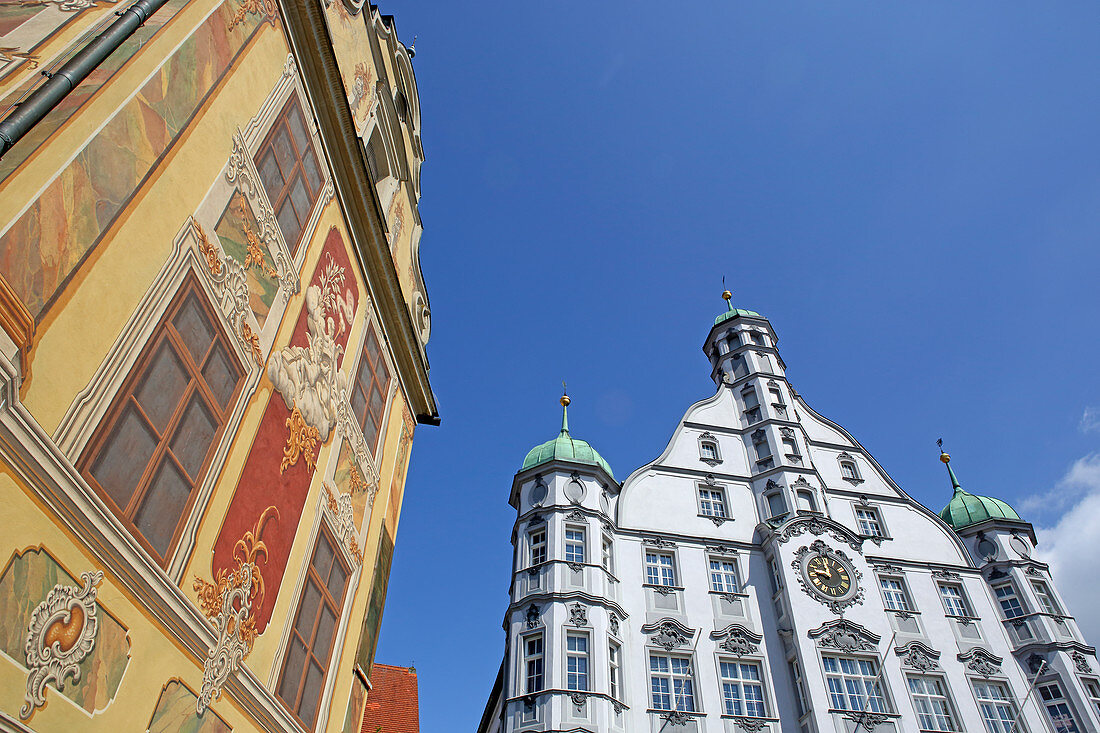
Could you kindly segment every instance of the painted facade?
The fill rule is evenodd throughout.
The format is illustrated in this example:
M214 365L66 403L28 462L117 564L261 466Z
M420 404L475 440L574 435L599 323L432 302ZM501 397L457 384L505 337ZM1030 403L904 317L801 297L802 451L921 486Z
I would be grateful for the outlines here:
M814 411L788 381L772 324L754 311L731 308L716 319L704 344L717 392L688 408L661 455L618 482L603 457L563 425L557 438L533 449L515 476L508 501L515 509L513 576L503 626L507 637L502 665L479 727L479 731L650 731L654 733L914 733L928 731L1007 733L1082 733L1100 730L1100 665L1055 588L1048 567L1034 558L1034 530L1003 502L965 492L950 467L942 518L909 497L847 431Z
M0 720L0 730L222 731L353 731L363 718L415 427L440 420L428 380L430 313L419 261L420 108L409 50L398 40L393 19L352 0L170 0L0 160ZM122 5L108 0L0 4L0 108L9 109L114 21Z

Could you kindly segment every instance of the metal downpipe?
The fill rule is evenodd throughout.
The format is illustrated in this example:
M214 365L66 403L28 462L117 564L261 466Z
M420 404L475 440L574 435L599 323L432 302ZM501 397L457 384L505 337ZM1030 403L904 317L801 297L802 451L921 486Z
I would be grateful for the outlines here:
M52 109L112 53L116 50L157 10L166 4L167 0L137 0L127 10L116 13L120 17L59 69L47 78L46 82L36 89L0 123L0 158L9 150Z

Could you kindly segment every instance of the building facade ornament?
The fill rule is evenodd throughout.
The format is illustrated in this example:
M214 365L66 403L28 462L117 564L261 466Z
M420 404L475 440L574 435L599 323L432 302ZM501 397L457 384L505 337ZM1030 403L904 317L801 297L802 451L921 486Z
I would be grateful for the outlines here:
M654 623L643 625L640 630L651 637L650 641L668 651L686 644L694 637L695 631L672 618L664 618Z
M676 548L676 543L665 539L652 537L647 537L643 539L643 544L650 546L661 548Z
M588 626L588 616L586 607L579 603L574 603L569 607L570 617L569 623L577 627Z
M975 647L957 655L958 661L962 662L970 670L985 677L1000 673L1001 669L1002 658L981 647Z
M795 576L805 593L827 607L834 613L840 615L848 607L863 603L865 592L862 582L862 574L843 551L831 548L824 541L817 539L808 546L804 546L795 552L791 565L795 570ZM807 562L814 556L831 558L845 567L850 576L850 588L842 595L835 597L826 596L812 586L807 577Z
M783 544L795 537L808 532L817 536L826 534L839 542L846 544L853 549L862 552L863 538L855 534L847 528L831 520L817 514L795 516L780 527L776 532L776 540L779 544Z
M913 640L904 645L895 647L895 654L901 658L902 665L922 672L927 672L941 668L938 661L941 655L938 651L917 640Z
M582 522L586 520L585 516L579 509L575 509L570 512L565 517L567 521L573 521Z
M532 629L537 628L540 624L540 610L538 606L532 603L528 608L526 614L526 624L528 629Z
M736 656L744 656L756 653L762 640L762 636L753 632L740 624L731 624L723 629L712 632L709 637L718 643L719 647Z
M931 573L933 578L948 580L960 581L963 577L958 573L944 569L937 569Z
M1092 668L1086 655L1079 651L1075 650L1070 655L1076 668L1080 673L1087 674L1092 674L1093 672Z
M875 652L881 637L856 623L842 618L826 622L821 626L808 632L808 636L816 641L817 645L822 648L835 650L846 653L865 652Z
M28 670L24 703L20 710L20 718L26 721L37 708L46 705L45 693L47 683L54 682L59 690L64 690L66 678L77 684L81 678L80 664L94 650L98 629L96 595L104 574L99 570L81 573L82 587L56 584L32 612L25 645L25 657Z
M692 720L691 716L684 712L680 711L672 711L667 713L663 713L660 717L669 724L677 726L685 725Z
M768 723L768 721L762 718L758 718L739 716L732 719L735 725L748 733L758 733L763 730Z

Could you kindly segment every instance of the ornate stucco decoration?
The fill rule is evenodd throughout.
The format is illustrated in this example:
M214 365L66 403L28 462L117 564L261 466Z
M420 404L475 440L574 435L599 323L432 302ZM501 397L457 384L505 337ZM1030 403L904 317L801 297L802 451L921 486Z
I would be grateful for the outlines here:
M537 628L540 623L540 610L538 606L532 603L528 608L526 614L526 626L530 629Z
M740 728L750 733L758 733L764 729L768 722L767 720L760 718L744 717L743 716L733 718L733 722Z
M808 632L808 636L812 639L821 647L847 653L876 651L881 637L856 623L842 618L826 622L822 626Z
M103 571L81 573L82 587L56 585L32 613L25 645L26 660L28 671L25 700L20 710L20 718L26 721L36 709L45 705L45 689L48 682L54 681L60 691L69 677L75 683L81 679L80 664L94 648L98 629L96 606L97 587L103 577Z
M877 563L877 562L872 565L873 570L877 573L895 573L900 574L905 571L899 566L889 563Z
M847 528L827 518L814 514L809 515L797 515L776 530L777 543L782 544L797 536L808 532L817 536L827 534L839 542L849 545L852 549L862 552L863 538L853 533Z
M799 476L796 480L792 482L792 487L813 489L814 487L808 482L804 476ZM793 438L793 431L792 436Z
M873 733L879 725L886 724L890 717L882 713L868 712L846 714L845 718L856 723L858 729L866 730L869 733Z
M745 656L756 652L762 640L762 636L739 624L731 624L721 630L714 631L710 635L711 639L718 642L719 647L737 656Z
M665 720L670 724L675 725L685 725L692 719L691 716L684 712L680 711L672 711L661 715L661 718Z
M569 607L570 615L569 623L577 627L588 626L588 620L587 609L581 603L574 603Z
M613 612L609 616L609 629L612 634L618 636L620 632L620 623L618 617Z
M358 565L362 565L363 558L354 521L354 512L350 494L340 492L327 481L323 484L324 490L325 505L331 516L338 535L343 542L348 552Z
M585 566L581 563L573 561L567 561L566 564L572 572L582 572L584 567Z
M694 637L695 631L674 619L666 617L654 623L643 625L641 631L650 636L653 643L669 651L677 647L685 645Z
M196 712L201 716L214 700L218 698L229 677L239 668L251 650L258 634L251 609L262 604L264 595L264 581L259 566L260 558L266 563L268 552L261 536L267 521L281 517L276 506L269 506L263 511L253 529L246 532L234 547L233 555L238 565L231 573L222 568L215 574L213 584L196 576L193 583L201 610L217 630L217 640L204 662L203 678L196 704Z
M652 537L647 537L643 539L643 544L646 545L661 548L676 548L676 543L668 540Z
M985 677L1000 673L1002 658L981 647L975 647L965 652L957 655L958 661L962 662L972 671Z
M1092 674L1093 671L1086 655L1079 651L1074 650L1070 655L1078 671L1084 674Z
M1027 567L1025 571L1026 574L1031 576L1038 577L1044 577L1043 572L1036 566L1032 565Z
M570 693L571 702L578 707L582 707L586 704L588 697L588 692L574 691Z
M575 509L566 515L565 519L568 521L585 521L587 517L579 510Z
M724 545L718 544L720 545L706 545L705 549L710 552L727 555L735 555L738 553L737 549L731 546Z
M320 435L317 428L306 423L297 405L295 405L290 415L285 422L288 432L287 443L283 450L283 456L280 466L280 474L298 463L299 458L303 459L311 472L315 466L315 452Z
M960 581L962 577L960 574L946 569L939 569L930 573L933 578L948 580Z
M227 27L231 30L243 21L248 14L266 16L265 20L274 26L277 15L276 0L240 0L238 7Z
M904 645L895 647L895 654L900 657L903 665L922 672L926 672L941 668L938 661L941 653L917 640L913 640Z
M849 606L861 604L865 596L865 590L862 583L862 574L843 551L831 548L823 541L819 539L795 552L791 565L796 571L795 576L803 590L811 597L826 606L834 613L840 615ZM851 570L851 589L847 595L836 598L825 597L808 583L805 570L807 556L818 555L832 557Z
M699 435L699 442L708 441L717 445L717 439L713 434L708 431L706 431ZM712 467L719 465L723 462L721 458L700 457L700 460ZM710 483L713 481L713 477L709 473L707 476L707 482Z

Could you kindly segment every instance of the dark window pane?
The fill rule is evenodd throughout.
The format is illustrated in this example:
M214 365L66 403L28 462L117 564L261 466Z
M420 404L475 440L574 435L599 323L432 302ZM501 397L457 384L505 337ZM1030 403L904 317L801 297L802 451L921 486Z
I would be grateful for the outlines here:
M315 197L319 192L321 187L321 173L315 156L311 148L307 148L303 161L303 166L311 191Z
M296 250L297 242L301 227L300 226L293 207L289 198L284 201L279 210L277 217L285 240L292 253Z
M384 406L384 398L381 392L378 388L372 388L370 399L370 413L376 422L380 422Z
M133 495L156 446L157 441L155 435L133 407L128 407L115 425L91 469L92 476L119 507L124 509Z
M272 146L284 178L289 177L291 171L296 161L297 156L292 145L289 135L285 127L281 127L274 136Z
M300 109L296 106L288 113L288 123L295 143L300 155L309 148L309 137L306 130Z
M191 491L191 485L168 456L164 456L134 519L134 523L139 531L162 557L166 554L175 529L179 522Z
M318 625L317 632L312 649L314 656L318 658L327 665L330 655L330 647L336 620L335 615L327 605L322 606L320 619Z
M332 569L328 581L328 590L334 600L337 604L341 603L345 589L346 573L341 563L338 561L333 563Z
M366 345L366 351L369 356L369 360L372 365L378 362L380 354L378 342L372 329L368 334Z
M321 596L320 591L312 579L307 579L305 592L296 619L295 628L302 637L307 640L311 639L314 625L317 617L317 609Z
M171 417L181 401L183 393L189 381L189 377L179 357L169 341L164 340L140 380L136 392L136 399L159 433L163 434Z
M198 391L194 391L181 421L177 427L170 448L192 480L196 481L218 426L216 420L205 404Z
M311 662L306 673L305 685L299 710L299 715L311 729L315 721L318 705L320 700L324 676L323 672L319 666Z
M326 578L327 579L334 556L333 550L326 536L323 532L319 534L316 550L311 564L323 583Z
M365 417L366 405L366 398L362 388L353 388L352 393L352 403L353 413L362 425Z
M290 639L287 660L279 690L279 696L293 708L295 704L302 677L303 667L306 657L306 649L302 642L292 634Z
M210 322L206 312L192 294L186 301L174 319L174 325L192 356L196 364L202 363L214 335L214 328Z
M290 197L293 202L299 221L303 223L308 220L311 208L311 203L310 196L303 179L300 174L295 176L290 188Z
M218 400L221 407L225 408L235 389L239 376L238 370L228 356L224 347L220 342L215 347L203 369L203 377L213 393Z
M279 169L273 152L269 149L263 155L258 166L258 170L265 189L268 195L269 200L273 202L277 199L283 188L284 184L284 179Z

